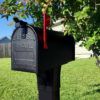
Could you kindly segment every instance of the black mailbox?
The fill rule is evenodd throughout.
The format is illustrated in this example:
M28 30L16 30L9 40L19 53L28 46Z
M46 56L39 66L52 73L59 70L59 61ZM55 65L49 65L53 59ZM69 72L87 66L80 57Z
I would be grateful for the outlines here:
M73 36L69 35L64 35L64 33L55 31L47 30L47 42L48 48L46 49L43 48L43 29L36 27L35 27L28 25L24 22L17 19L15 19L15 21L17 24L17 28L14 30L11 41L11 53L12 69L15 70L19 71L32 72L37 73L37 79L39 95L39 100L59 100L60 98L60 77L61 65L69 62L75 59L75 42Z
M43 46L43 39L42 41L43 33L43 29L37 27L33 27L28 25L25 27L17 27L14 31L12 36L11 45L12 50L11 54L12 68L14 70L25 71L29 72L33 72L37 73L39 71L44 71L52 68L58 65L58 66L66 63L75 59L75 45L74 38L70 35L65 35L65 37L63 32L59 32L55 31L47 30L48 40L47 38L48 49L44 49Z

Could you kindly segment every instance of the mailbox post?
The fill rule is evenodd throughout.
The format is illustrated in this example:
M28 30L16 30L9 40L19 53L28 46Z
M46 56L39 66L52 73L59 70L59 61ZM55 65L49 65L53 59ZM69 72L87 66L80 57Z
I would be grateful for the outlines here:
M12 69L14 70L28 72L32 72L37 74L37 80L39 95L39 100L60 100L60 79L61 65L69 62L75 59L75 45L74 38L70 35L63 36L65 35L61 32L58 32L49 30L47 31L48 37L47 43L48 45L48 49L44 49L43 46L43 38L42 40L43 34L43 29L37 27L33 27L29 25L19 22L19 26L15 29L12 36L11 45L11 53Z
M57 66L53 69L49 70L44 73L39 74L41 75L39 76L37 76L38 82L38 86L39 96L39 100L60 100L60 74L61 66ZM40 76L42 75L43 75L45 76Z

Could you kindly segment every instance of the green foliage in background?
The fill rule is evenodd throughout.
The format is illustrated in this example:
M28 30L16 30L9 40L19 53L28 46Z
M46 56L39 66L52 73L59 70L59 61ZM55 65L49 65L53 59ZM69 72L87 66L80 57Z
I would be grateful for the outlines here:
M4 17L8 18L9 16L14 15L24 18L26 18L30 16L34 19L34 18L36 19L34 23L34 25L38 26L42 26L42 19L43 21L42 15L42 11L47 7L47 9L47 13L50 15L51 19L51 27L53 23L53 22L59 19L64 18L63 25L64 23L65 29L65 33L69 34L73 34L74 37L76 41L82 41L82 45L84 45L88 50L92 50L97 59L97 57L100 53L100 5L97 5L100 3L99 0L7 0L3 0L5 1L0 4L0 14ZM48 5L48 2L51 1L48 7L46 6Z

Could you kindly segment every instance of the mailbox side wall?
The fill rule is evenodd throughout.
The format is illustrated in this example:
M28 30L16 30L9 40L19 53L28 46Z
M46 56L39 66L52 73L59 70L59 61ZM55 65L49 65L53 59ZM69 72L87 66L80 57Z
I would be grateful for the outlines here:
M46 31L48 32L47 35L48 35L47 40L48 49L44 49L43 47L43 43L40 39L39 41L38 50L38 71L43 71L48 70L56 66L60 66L61 65L69 62L75 59L75 42L73 36L69 35L63 36L65 35L61 35L64 33L52 31ZM39 34L41 37L43 33L41 29L39 30L35 30L37 33L39 38Z

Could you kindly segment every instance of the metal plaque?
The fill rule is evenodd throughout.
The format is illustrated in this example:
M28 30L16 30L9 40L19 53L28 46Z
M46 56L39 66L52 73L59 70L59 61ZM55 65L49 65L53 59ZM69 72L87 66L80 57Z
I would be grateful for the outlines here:
M12 54L11 58L12 62L12 69L15 70L30 72L37 72L37 56L38 58L37 54L38 46L38 42L37 35L32 27L28 26L27 26L25 30L26 32L27 30L26 34L22 33L25 31L23 31L24 29L20 27L15 29L14 34L13 32L11 46L12 50L11 54Z

